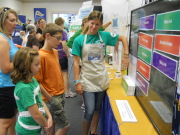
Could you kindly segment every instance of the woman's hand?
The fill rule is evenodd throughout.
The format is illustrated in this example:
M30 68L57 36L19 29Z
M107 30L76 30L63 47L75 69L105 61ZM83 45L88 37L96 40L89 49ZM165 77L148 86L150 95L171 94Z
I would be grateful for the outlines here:
M80 94L81 96L83 92L82 85L83 84L79 83L75 85L75 87L76 93Z
M127 70L128 66L130 62L130 61L129 57L124 57L122 61L122 65L121 70Z

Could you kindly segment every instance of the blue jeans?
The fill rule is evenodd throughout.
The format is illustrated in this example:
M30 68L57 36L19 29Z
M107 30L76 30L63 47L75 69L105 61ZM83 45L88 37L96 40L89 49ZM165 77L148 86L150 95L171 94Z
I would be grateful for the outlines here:
M105 96L106 91L98 92L91 92L83 91L83 96L85 107L84 121L89 122L91 122L92 118L94 113L100 113L103 100Z

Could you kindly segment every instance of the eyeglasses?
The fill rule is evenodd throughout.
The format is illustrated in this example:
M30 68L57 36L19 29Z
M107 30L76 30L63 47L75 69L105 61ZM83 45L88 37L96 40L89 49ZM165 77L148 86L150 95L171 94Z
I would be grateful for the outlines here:
M62 37L51 36L57 39L58 40L62 40Z

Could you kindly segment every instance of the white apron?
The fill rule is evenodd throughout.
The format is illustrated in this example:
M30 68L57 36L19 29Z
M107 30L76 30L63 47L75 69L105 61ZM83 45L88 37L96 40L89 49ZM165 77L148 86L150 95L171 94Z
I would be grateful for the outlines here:
M82 63L80 77L81 82L84 91L93 92L100 92L106 90L109 86L109 77L106 68L104 64L104 47L105 47L101 37L99 33L98 33L101 43L93 44L86 44L87 34L85 36L84 43L82 51Z

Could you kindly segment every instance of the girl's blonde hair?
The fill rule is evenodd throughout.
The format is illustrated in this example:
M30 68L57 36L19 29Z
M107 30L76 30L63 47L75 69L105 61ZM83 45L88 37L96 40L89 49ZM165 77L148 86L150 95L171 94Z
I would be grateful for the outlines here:
M103 14L101 12L97 11L93 11L89 14L88 19L88 21L93 20L98 20L102 23L100 24L103 24ZM89 28L90 27L85 27L82 32L82 34L86 34Z
M11 72L11 77L12 81L14 84L20 81L24 82L25 83L29 83L30 76L29 75L31 72L31 64L33 61L34 57L39 55L38 51L35 50L31 48L27 47L21 47L23 48L19 49L13 58L13 63L14 69L12 73Z
M1 7L0 10L0 31L1 33L5 33L4 28L5 30L4 26L5 22L8 17L9 13L13 13L16 17L18 20L18 15L17 14L14 10L7 7Z

